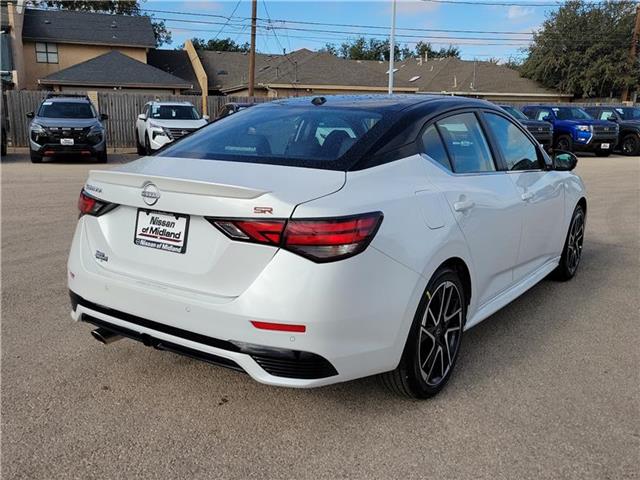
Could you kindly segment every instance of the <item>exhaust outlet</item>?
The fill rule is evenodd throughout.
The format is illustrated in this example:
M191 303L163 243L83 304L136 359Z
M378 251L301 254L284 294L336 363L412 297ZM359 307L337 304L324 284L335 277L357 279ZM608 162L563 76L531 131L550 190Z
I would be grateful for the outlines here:
M122 336L115 333L109 330L100 327L91 331L91 335L98 341L106 345L114 342L123 338Z

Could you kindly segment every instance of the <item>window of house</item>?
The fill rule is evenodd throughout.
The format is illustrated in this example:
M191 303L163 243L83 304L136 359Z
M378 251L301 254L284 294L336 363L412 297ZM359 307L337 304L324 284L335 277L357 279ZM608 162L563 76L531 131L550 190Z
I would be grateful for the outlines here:
M49 63L58 64L58 55L57 44L53 43L46 43L36 42L36 61L39 63Z

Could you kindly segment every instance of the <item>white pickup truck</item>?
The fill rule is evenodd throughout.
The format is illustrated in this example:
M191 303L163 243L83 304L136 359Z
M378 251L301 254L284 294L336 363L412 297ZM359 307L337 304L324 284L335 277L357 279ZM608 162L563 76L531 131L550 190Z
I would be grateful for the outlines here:
M167 144L176 140L207 124L209 117L200 115L193 105L188 102L167 102L154 101L146 103L143 113L139 114L136 121L135 131L137 150L140 155L150 154Z

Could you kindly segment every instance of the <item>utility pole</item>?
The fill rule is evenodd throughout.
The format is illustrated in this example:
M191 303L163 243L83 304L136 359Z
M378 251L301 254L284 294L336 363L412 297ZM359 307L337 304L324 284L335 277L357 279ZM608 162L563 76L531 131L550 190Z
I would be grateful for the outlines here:
M248 92L249 97L254 95L255 77L255 60L256 38L256 28L257 6L257 0L252 0L252 11L251 30L251 34L249 58L249 69Z
M636 62L638 58L637 45L640 40L640 3L636 9L635 27L634 28L629 56L629 60L632 66L635 61ZM622 101L629 101L629 91L628 87L625 87L622 94Z
M394 74L394 67L395 45L395 38L396 16L396 0L392 0L392 18L390 40L389 68L388 89L388 94L393 94Z

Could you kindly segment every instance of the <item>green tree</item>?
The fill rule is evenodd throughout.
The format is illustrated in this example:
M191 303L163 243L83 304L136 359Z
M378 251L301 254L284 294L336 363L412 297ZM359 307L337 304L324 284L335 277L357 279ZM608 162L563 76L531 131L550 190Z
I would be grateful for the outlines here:
M629 55L635 18L635 3L627 0L596 3L579 0L571 0L547 17L540 31L534 35L533 42L528 50L528 57L520 69L522 74L541 83L542 85L581 97L607 97L611 95L618 95L624 87L633 88L638 86L640 77L640 64L639 60L629 61Z
M431 43L427 42L420 41L416 43L415 52L416 56L424 58L425 54L428 59L435 58L440 58L453 57L460 58L460 52L459 48L452 45L450 45L447 47L442 47L437 50L432 47Z
M140 1L136 0L34 0L33 3L38 6L68 10L75 10L137 16L148 16L151 20L157 47L166 44L170 44L172 40L171 32L166 29L165 21L155 20L153 15L143 13Z
M389 61L390 43L389 39L384 40L373 38L367 39L363 36L356 39L342 43L339 47L334 44L328 43L320 50L343 58L355 60L364 60L385 61ZM412 57L412 51L405 45L395 45L395 60L402 60Z
M206 41L201 38L192 38L191 40L194 46L198 50L224 51L235 52L248 52L250 48L250 43L239 44L230 38L220 39L210 39ZM179 49L184 48L181 45Z

